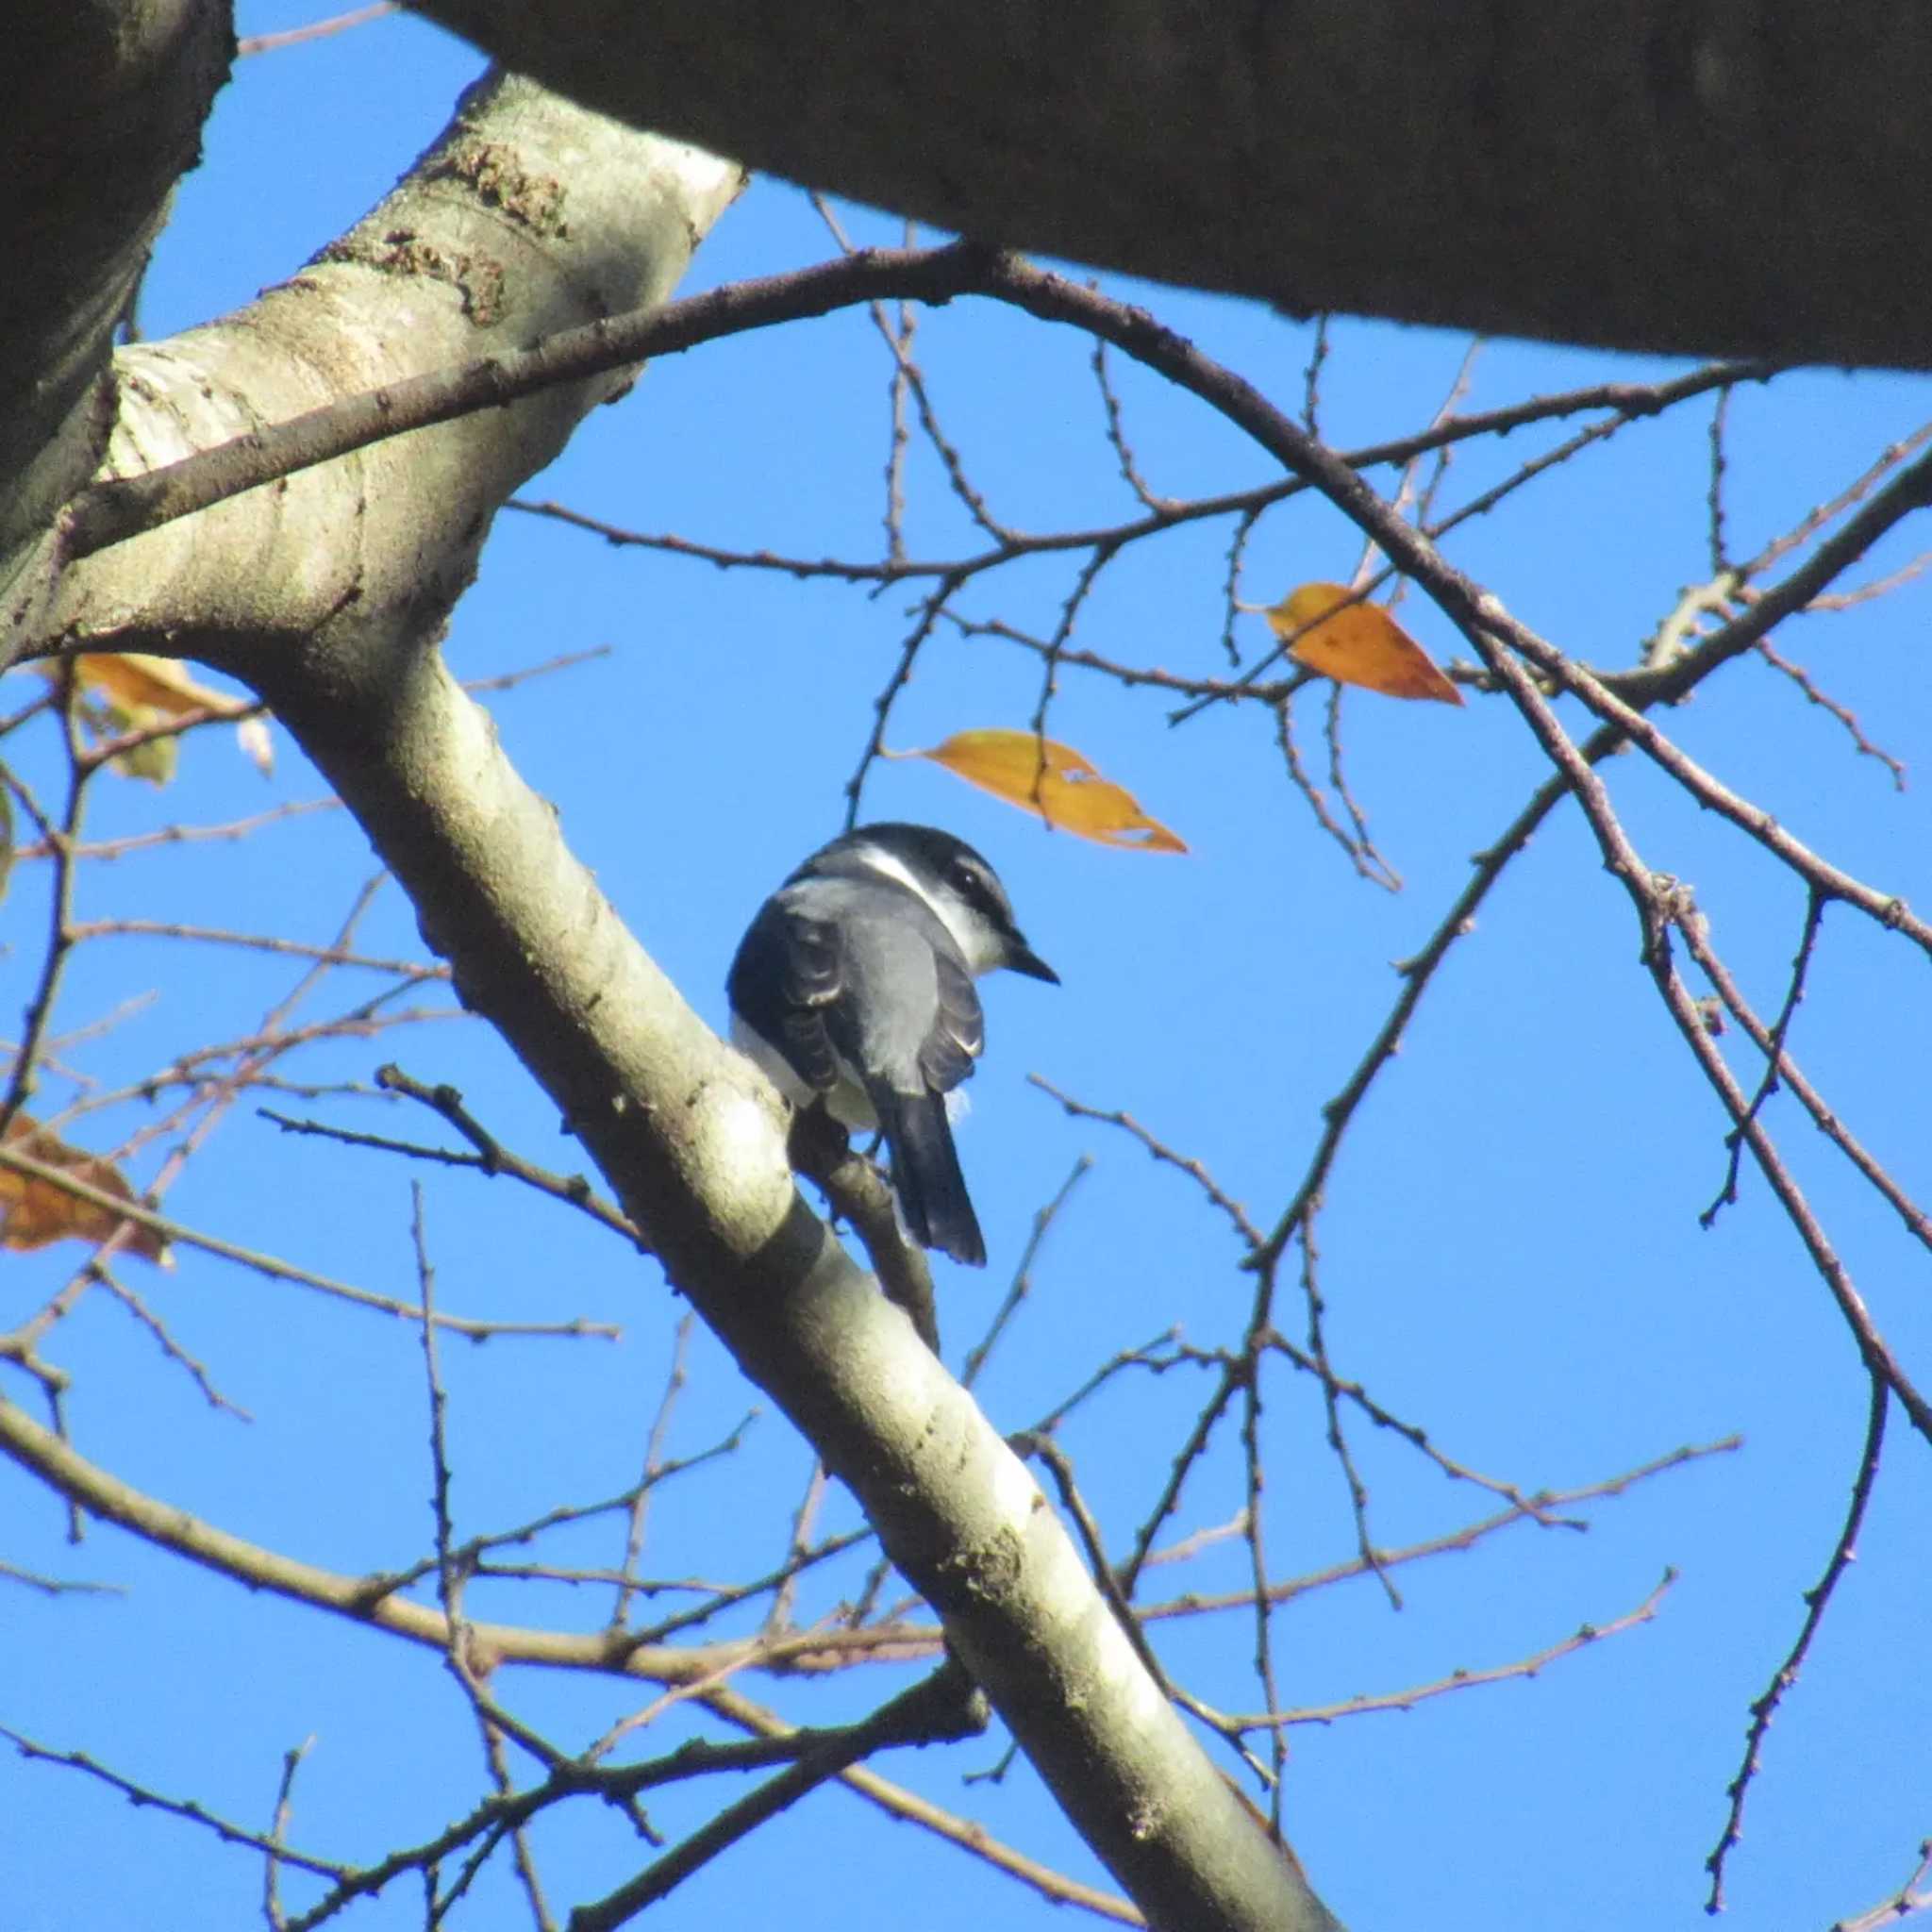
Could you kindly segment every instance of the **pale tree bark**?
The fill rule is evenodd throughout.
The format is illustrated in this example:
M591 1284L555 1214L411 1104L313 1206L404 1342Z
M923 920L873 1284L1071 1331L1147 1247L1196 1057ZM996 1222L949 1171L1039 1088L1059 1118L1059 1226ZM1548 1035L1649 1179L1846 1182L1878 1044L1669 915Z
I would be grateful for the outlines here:
M775 8L742 0L567 0L540 9L504 0L417 0L420 9L575 98L641 125L679 133L761 168L991 242L1271 301L1297 313L1331 310L1615 347L1923 367L1932 360L1932 13L1916 0L1874 0L1852 10L1816 0L1303 0L1303 4L1211 7L1182 0L1005 0L970 8L927 0L858 0L834 8Z
M11 615L35 652L143 648L203 657L259 690L337 789L407 891L466 1003L499 1030L555 1103L681 1290L860 1499L891 1558L942 1616L951 1647L991 1698L1074 1823L1157 1925L1324 1929L1335 1923L1187 1730L1018 1458L808 1208L793 1185L775 1096L691 1013L567 849L555 815L508 766L487 714L454 685L435 643L503 498L559 450L584 414L629 380L622 371L383 442L60 567L58 544L42 556L50 596ZM741 182L738 167L675 141L635 132L513 78L474 89L446 134L380 208L287 282L231 317L120 356L106 475L139 474L327 402L663 299ZM149 195L126 194L122 259L132 259L185 152L156 144ZM34 273L58 284L57 237L43 237Z

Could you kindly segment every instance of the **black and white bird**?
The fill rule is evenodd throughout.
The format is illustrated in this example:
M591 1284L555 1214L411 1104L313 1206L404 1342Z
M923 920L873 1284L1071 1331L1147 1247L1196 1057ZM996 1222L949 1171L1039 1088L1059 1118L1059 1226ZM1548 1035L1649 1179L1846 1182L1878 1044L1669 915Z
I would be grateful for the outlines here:
M890 1150L895 1192L907 1229L917 1241L970 1265L985 1265L985 1245L954 1147L946 1095L971 1074L984 1043L983 1015L974 978L1001 967L1058 985L1058 974L1027 946L999 879L983 857L960 840L934 827L888 822L855 829L812 854L761 907L738 949L727 980L734 1042L800 1108L821 1099L846 1126L881 1132Z

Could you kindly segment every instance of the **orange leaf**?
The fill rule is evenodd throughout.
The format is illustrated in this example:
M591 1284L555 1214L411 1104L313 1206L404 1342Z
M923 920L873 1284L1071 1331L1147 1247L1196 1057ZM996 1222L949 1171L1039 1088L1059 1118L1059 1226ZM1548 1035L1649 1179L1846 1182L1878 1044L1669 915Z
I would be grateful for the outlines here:
M1302 586L1263 613L1294 659L1330 679L1406 699L1429 699L1462 706L1460 693L1382 607L1363 601L1348 602L1355 593L1336 583L1312 582Z
M125 1222L110 1209L40 1178L0 1164L0 1249L33 1251L68 1237L101 1243ZM75 1149L37 1125L27 1114L17 1113L3 1136L7 1145L47 1167L56 1168L115 1200L136 1202L133 1190L113 1164ZM134 1254L164 1266L173 1266L166 1239L152 1228L135 1224L122 1244L122 1252Z
M1144 813L1130 793L1108 780L1078 751L1028 731L989 728L958 732L934 748L886 755L926 758L1056 826L1104 844L1135 851L1184 853L1188 848L1176 834Z

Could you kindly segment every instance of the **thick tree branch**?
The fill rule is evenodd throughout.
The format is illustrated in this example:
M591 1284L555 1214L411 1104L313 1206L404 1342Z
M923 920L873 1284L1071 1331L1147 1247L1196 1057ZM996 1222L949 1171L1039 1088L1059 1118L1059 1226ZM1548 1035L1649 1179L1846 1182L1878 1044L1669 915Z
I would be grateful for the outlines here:
M682 0L642 8L595 0L537 9L502 0L419 0L420 9L575 98L641 125L675 132L758 167L973 236L1186 284L1257 295L1298 313L1336 310L1611 346L1924 367L1932 356L1923 303L1931 275L1932 18L1916 0L1869 0L1852 29L1827 0L1550 0L1529 8L1491 0L1445 8L1435 0L1321 0L1290 8L1201 8L1169 0L1018 0L968 13L933 1L774 10L741 0Z

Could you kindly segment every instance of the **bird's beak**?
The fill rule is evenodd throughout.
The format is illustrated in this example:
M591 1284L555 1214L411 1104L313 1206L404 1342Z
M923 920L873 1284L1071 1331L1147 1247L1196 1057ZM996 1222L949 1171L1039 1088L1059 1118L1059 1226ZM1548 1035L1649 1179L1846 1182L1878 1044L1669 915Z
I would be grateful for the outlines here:
M1010 970L1056 985L1060 983L1058 974L1029 948L1022 936L1016 932L1011 936L1004 964Z

